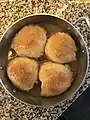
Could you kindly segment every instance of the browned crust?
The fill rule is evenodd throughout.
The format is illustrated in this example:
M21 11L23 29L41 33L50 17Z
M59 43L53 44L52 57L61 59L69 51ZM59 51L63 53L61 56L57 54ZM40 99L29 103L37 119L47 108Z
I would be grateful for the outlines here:
M74 40L66 33L59 32L54 34L47 40L46 48L45 46L45 52L49 59L56 62L61 63L66 63L76 60L76 48Z
M16 57L15 59L11 60L10 61L8 64L7 69L7 73L9 78L15 86L23 90L27 90L32 89L32 88L34 85L37 79L38 67L38 63L36 61L23 57Z
M47 37L46 38L46 33L45 29L37 25L27 25L29 26L24 26L16 35L13 40L11 46L11 48L13 48L19 56L24 56L36 58L41 56L42 55L43 55L45 45Z
M41 92L42 96L53 96L58 95L64 92L70 87L72 80L72 72L69 66L67 65L63 65L55 63L49 62L45 62L47 63L43 63L40 68L39 74L39 78L42 84L41 87L42 91Z

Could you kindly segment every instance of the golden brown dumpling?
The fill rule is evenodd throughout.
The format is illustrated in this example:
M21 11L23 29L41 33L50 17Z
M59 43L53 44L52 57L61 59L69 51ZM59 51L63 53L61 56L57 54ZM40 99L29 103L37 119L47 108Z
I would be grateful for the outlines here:
M40 68L39 74L39 78L41 82L41 95L44 96L48 97L49 96L53 96L58 95L64 92L70 87L72 80L72 73L69 66L67 65L62 65L57 63L47 62L45 63L43 63Z
M45 52L49 59L51 59L53 61L60 63L66 63L76 60L76 48L74 40L67 34L62 32L57 32L59 33L56 33L49 38L46 45L45 50Z
M37 25L27 25L29 26L24 26L16 35L13 40L11 46L11 48L13 48L19 56L25 56L35 58L41 57L39 56L43 55L45 45L47 37L46 36L46 31L44 30L45 29Z
M27 91L33 88L33 87L37 80L38 67L38 63L34 60L23 57L17 57L14 59L9 61L7 68L7 73L9 78L14 85L22 90L26 90Z

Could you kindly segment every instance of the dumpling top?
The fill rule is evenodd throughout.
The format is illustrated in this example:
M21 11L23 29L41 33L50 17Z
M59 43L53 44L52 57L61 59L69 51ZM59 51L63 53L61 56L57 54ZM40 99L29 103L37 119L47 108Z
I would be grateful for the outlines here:
M53 61L60 63L66 63L76 60L76 48L74 40L67 34L65 33L60 32L53 34L48 40L45 48L45 52L48 58L52 60Z
M23 57L17 57L14 59L9 61L7 68L7 73L9 78L14 85L19 88L19 89L28 91L28 90L32 89L34 85L37 80L38 68L38 63L34 60Z
M43 63L40 68L39 74L39 78L41 82L41 95L44 96L48 97L49 96L53 96L58 95L64 92L70 87L72 80L72 73L70 67L66 65L62 65L57 63L49 62L45 62L47 63Z
M11 46L11 48L13 48L19 56L25 56L35 58L37 58L43 55L45 45L47 37L46 38L46 33L45 29L37 25L27 25L29 26L24 26L16 35L13 40Z

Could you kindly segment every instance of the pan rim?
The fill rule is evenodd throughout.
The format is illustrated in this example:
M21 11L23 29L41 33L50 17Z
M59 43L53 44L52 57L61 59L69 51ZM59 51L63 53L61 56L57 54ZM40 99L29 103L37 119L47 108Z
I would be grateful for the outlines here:
M13 23L13 24L8 27L6 31L5 31L0 39L0 41L1 43L4 36L8 31L11 27L12 27L17 23L20 21L21 21L30 17L37 16L41 16L39 15L45 16L49 16L54 17L60 19L64 21L74 28L81 38L84 44L86 50L87 62L86 68L83 79L81 83L73 93L66 98L63 98L65 99L60 101L62 102L58 102L52 105L51 104L47 106L46 104L42 105L41 103L41 105L37 105L31 104L21 100L15 96L6 88L1 79L0 77L0 81L4 89L13 97L17 100L27 105L37 107L48 107L46 108L51 107L53 107L62 103L71 98L80 88L83 84L85 80L86 76L87 72L88 74L89 62L89 53L88 48L85 41L83 37L76 27L68 21L67 20L56 15L44 13L38 13L40 14L35 14L29 15L19 19Z

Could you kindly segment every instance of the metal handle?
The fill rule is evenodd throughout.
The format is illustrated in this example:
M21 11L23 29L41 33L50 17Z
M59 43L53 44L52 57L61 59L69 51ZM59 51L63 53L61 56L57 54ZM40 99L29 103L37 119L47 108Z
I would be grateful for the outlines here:
M82 21L85 21L89 29L90 29L90 21L88 17L81 17L75 21L74 24L74 26L77 22L78 23ZM89 51L90 49L90 44L88 40L87 43L88 47L89 45Z
M75 24L82 21L85 21L89 29L90 29L90 22L88 17L81 17L75 21Z

